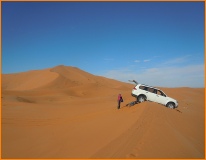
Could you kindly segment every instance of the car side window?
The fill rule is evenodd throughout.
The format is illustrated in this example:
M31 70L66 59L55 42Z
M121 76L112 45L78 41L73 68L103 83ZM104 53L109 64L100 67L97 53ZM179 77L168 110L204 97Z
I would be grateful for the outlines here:
M154 89L152 88L148 88L148 91L152 93L154 92Z
M143 90L144 90L145 87L143 86L138 87Z
M147 91L148 91L148 87L145 87L144 90Z
M143 86L138 87L143 90L146 90L147 92L148 88L149 87Z
M148 91L152 93L157 94L157 90L153 88L149 88Z

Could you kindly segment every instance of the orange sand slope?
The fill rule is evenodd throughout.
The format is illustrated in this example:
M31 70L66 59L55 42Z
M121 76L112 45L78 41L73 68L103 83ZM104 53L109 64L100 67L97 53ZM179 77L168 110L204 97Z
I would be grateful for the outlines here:
M135 100L131 95L131 91L134 85L90 74L74 67L58 66L54 68L36 71L31 71L23 73L2 75L2 158L204 158L204 89L184 88L165 88L163 89L166 94L178 100L179 104L178 110L169 109L164 106L150 102L146 102L130 107L126 107L126 104ZM120 92L123 95L124 101L121 105L121 109L117 111L117 96Z

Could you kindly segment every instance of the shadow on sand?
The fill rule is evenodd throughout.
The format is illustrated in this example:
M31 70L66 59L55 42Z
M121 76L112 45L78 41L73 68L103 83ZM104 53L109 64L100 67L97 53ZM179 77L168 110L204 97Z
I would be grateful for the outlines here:
M126 107L130 107L135 105L139 103L138 101L133 101L131 102L127 104L126 103Z
M133 101L127 104L125 104L127 105L123 107L131 107L135 105L141 103L137 101ZM176 111L180 113L181 113L183 112L178 109L173 109Z

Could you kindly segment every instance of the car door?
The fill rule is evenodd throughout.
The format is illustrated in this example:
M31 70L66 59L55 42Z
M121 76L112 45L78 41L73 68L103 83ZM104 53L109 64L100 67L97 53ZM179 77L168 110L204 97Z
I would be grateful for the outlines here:
M165 105L166 101L166 96L162 91L158 90L157 89L156 99L155 97L155 102Z
M146 92L147 98L147 100L154 102L155 102L156 97L155 90L156 89L152 88L148 87L148 91Z

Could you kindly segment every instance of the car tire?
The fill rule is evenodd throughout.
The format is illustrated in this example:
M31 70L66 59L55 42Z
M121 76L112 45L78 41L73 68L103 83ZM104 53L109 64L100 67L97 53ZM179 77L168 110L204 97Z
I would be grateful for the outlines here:
M145 97L141 95L138 97L138 102L141 103L145 101Z
M168 102L166 106L171 109L174 109L175 108L175 104L171 102L169 102L169 104Z

